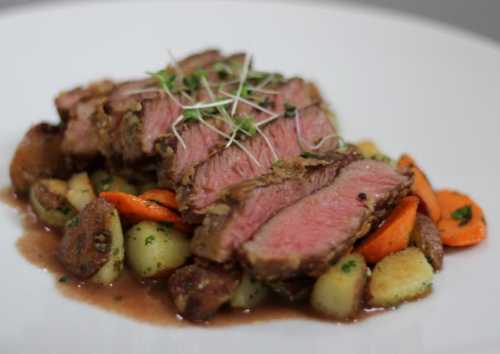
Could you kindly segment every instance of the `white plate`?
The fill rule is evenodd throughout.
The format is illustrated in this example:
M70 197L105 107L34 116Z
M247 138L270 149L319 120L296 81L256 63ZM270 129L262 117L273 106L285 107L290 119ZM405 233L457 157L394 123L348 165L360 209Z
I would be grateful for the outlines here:
M2 123L0 146L1 185L8 185L7 167L15 146L30 124L44 118L57 119L51 100L59 90L102 76L125 77L160 67L167 61L166 49L170 48L179 56L207 46L218 46L227 51L243 49L253 52L259 66L316 80L339 114L343 133L349 140L372 136L389 153L412 152L438 187L451 186L470 193L485 209L489 223L489 239L477 247L446 257L444 271L436 277L434 293L427 299L354 325L340 325L304 320L282 321L213 329L155 327L112 314L94 307L66 299L55 290L51 276L27 263L17 252L14 244L21 231L16 212L0 204L0 277L2 284L0 307L0 352L5 353L237 353L310 353L314 352L407 354L418 353L500 353L500 283L497 270L500 245L498 236L499 198L500 69L500 48L467 34L433 24L357 8L324 5L220 3L189 3L59 5L0 16L0 88Z

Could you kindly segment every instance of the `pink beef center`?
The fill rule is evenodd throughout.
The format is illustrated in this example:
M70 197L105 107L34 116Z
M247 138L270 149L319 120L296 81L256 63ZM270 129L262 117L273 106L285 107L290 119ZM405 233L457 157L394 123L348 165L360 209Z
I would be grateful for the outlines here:
M159 136L167 132L176 118L180 116L181 112L181 107L171 100L167 98L155 100L146 103L144 109L144 119L143 126L144 132L142 138L142 142L143 148L146 153L150 153L153 149L153 144Z
M253 240L245 246L247 251L257 254L264 259L273 259L288 258L292 255L309 256L325 254L330 250L341 244L355 234L364 221L367 210L358 197L359 193L364 193L376 202L403 182L404 178L391 168L380 162L364 160L352 163L343 171L332 185L303 199L298 203L283 210L260 229Z
M222 242L222 248L231 250L237 248L251 237L259 227L271 217L274 213L304 197L333 180L336 174L336 168L328 167L324 171L318 172L312 175L308 181L291 180L262 189L257 189L256 193L250 199L245 202L244 208L235 215L230 223L224 231Z
M182 133L182 138L187 148L185 149L179 144L176 150L174 179L177 181L185 174L188 168L196 165L201 162L206 160L214 149L225 141L225 138L201 124L194 124ZM284 103L287 102L298 107L305 107L311 103L302 80L296 79L289 82L284 86L280 88L278 95L268 95L270 101L275 103L274 113L282 113L284 110ZM249 114L253 114L257 122L269 118L269 114L262 112L255 114L254 108L242 102L238 105L238 112L240 115ZM223 128L218 128L230 135L230 126Z
M269 171L274 160L272 152L262 137L258 135L244 143L246 147L255 157L259 161L260 166L253 162L246 153L237 147L225 150L199 167L196 174L194 184L194 194L192 200L195 208L203 208L216 200L219 192L223 189L241 181L257 177ZM279 159L287 160L299 155L302 150L299 144L295 127L296 123L293 118L283 118L267 126L263 131L270 141ZM333 128L324 113L317 108L307 109L303 117L299 120L299 124L303 138L306 142L313 143L327 135L333 133ZM333 147L331 145L325 144L323 148Z

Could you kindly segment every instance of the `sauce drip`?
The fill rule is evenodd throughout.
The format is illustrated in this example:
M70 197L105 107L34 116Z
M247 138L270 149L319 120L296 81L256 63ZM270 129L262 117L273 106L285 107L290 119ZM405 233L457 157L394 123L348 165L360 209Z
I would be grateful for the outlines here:
M136 278L129 270L125 269L118 280L109 286L102 286L80 281L67 276L55 256L60 237L58 233L45 227L38 222L35 215L31 211L27 203L15 197L10 188L0 190L0 200L18 210L21 217L24 233L17 241L16 245L21 255L33 265L48 270L54 277L56 289L65 297L90 304L135 320L156 325L185 326L193 326L190 322L182 320L176 313L173 305L168 298L165 280L143 281ZM263 306L251 311L223 310L209 322L210 326L223 326L248 323L265 322L273 320L296 319L321 319L306 307L295 307L285 304L276 303Z

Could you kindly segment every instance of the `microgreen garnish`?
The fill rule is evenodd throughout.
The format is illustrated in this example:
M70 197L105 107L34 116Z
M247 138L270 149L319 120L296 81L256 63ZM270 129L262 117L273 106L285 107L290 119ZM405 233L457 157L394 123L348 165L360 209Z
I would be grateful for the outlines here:
M176 75L168 73L166 70L162 70L155 72L151 73L151 72L148 73L149 75L157 80L161 88L165 91L172 91L174 87L176 79Z
M249 135L250 136L251 136L255 135L257 131L256 129L255 122L255 118L252 116L244 116L240 117L236 117L234 118L237 128L243 131Z
M471 206L467 205L457 209L451 213L451 217L456 220L459 221L459 226L463 226L469 223L472 218L472 210Z
M232 71L230 67L226 64L221 62L218 62L213 65L213 69L217 72L218 78L222 80L227 79L227 78L231 73Z

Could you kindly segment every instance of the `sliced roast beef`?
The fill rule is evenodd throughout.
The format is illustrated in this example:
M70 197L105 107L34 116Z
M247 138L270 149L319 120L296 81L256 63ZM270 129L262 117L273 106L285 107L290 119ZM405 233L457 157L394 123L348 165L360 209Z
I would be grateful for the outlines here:
M170 297L177 309L180 315L189 320L194 321L203 321L207 320L215 314L220 307L230 300L231 295L239 284L240 275L238 271L222 266L195 263L178 269L172 274L168 280L168 289Z
M63 136L63 131L60 127L51 125L47 123L40 123L30 128L18 145L10 165L10 178L15 191L23 196L28 192L30 185L40 178L55 177L66 177L68 171L68 167L63 153L61 149L61 144Z
M295 162L284 166L274 168L273 172L255 179L240 183L230 188L221 199L210 208L204 219L202 226L197 229L191 245L194 253L199 256L219 262L224 262L230 259L234 250L250 239L257 229L283 208L290 205L333 182L341 168L353 161L360 158L359 154L348 153L333 153L321 159L299 159Z
M162 147L163 151L163 159L158 173L160 185L172 187L180 183L182 178L195 166L206 159L224 146L226 139L222 136L205 125L197 123L195 124L185 124L179 133L185 145L184 148L176 137L169 136ZM282 84L270 86L267 93L256 95L252 102L256 105L265 103L265 107L278 115L285 111L285 104L292 105L297 108L301 109L321 100L314 85L305 82L301 79L295 78ZM259 110L244 102L240 102L237 112L238 116L252 115L257 122L270 118L269 114ZM221 120L214 119L209 122L225 133L229 133L230 127Z
M103 80L92 83L86 87L78 87L71 90L60 93L55 100L55 105L62 121L66 121L69 119L77 104L97 97L109 94L114 88L115 84L109 80Z
M237 183L260 176L271 171L272 165L277 159L286 161L297 157L305 151L315 150L317 142L323 141L316 150L320 152L329 151L335 148L337 144L334 128L327 113L318 105L314 105L299 111L293 117L277 119L270 123L262 129L263 135L267 137L268 141L261 135L257 135L241 143L247 151L243 151L239 146L232 146L219 152L207 160L198 165L187 183L177 189L181 210L186 213L202 215L205 208L215 201L222 190ZM187 219L196 218L186 214ZM253 160L253 156L258 161Z
M366 234L374 223L381 219L400 197L406 194L412 181L411 177L398 172L388 164L372 160L363 160L353 162L344 168L332 184L288 207L283 209L256 232L252 240L243 245L241 251L246 265L258 278L271 279L287 278L302 274L316 275L325 270L329 262L336 259L348 250L358 238Z
M101 152L107 156L117 156L127 162L132 162L154 154L154 143L161 136L166 134L174 121L181 115L184 106L193 104L193 100L199 100L198 93L201 88L200 79L196 76L184 77L184 80L176 79L180 88L186 85L185 80L188 81L190 89L181 93L182 89L173 89L173 97L159 89L133 90L128 94L113 95L103 108L97 112L93 119L101 141ZM218 52L209 51L201 54L194 59L188 61L185 66L182 60L179 65L183 75L187 75L196 69L211 69L215 63L238 60L242 61L245 55L237 54L224 59ZM208 75L215 74L215 72L206 70ZM194 67L194 62L201 66Z

